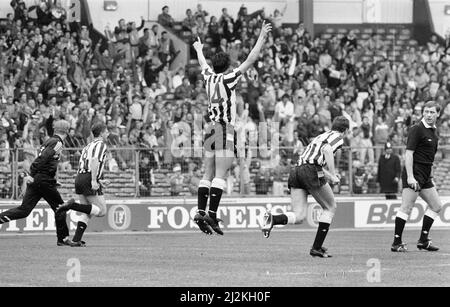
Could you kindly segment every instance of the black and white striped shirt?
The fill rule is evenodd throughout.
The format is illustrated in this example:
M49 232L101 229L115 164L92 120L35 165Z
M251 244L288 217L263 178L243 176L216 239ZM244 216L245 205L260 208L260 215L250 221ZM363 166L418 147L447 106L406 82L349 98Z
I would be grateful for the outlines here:
M98 169L97 174L92 174L92 176L96 176L97 179L100 179L102 175L106 154L107 147L103 140L99 139L95 139L83 148L81 156L79 162L79 168L78 173L92 173L91 165L90 161L95 158L99 161L99 165Z
M234 126L236 118L236 95L235 90L238 82L241 78L242 74L238 68L234 69L232 72L225 75L221 73L219 74L214 73L212 69L209 67L201 72L206 83L206 88L209 104L208 109L209 117L213 122L228 123Z
M322 151L323 147L328 144L332 147L333 153L337 151L344 143L343 138L339 132L331 130L320 135L313 139L311 143L307 147L304 151L299 158L298 165L307 164L313 164L321 166L324 166L326 163L324 155Z

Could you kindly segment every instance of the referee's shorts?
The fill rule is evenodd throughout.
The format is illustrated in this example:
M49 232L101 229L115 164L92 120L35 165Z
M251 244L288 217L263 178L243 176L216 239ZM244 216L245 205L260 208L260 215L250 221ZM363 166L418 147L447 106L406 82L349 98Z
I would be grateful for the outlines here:
M300 189L308 191L315 190L323 186L327 183L322 167L318 165L310 164L302 164L291 169L288 180L288 188Z
M414 177L417 181L419 183L420 189L428 189L434 187L431 176L432 169L432 165L421 164L417 163L413 163L413 175ZM412 188L408 185L407 178L407 174L406 169L404 166L402 173L402 186L404 189L407 188Z
M103 195L102 188L100 184L98 190L92 190L91 181L91 177L92 179L91 173L87 172L85 173L78 173L75 180L75 191L77 195L92 196L99 195Z
M235 158L237 155L237 136L233 125L225 123L217 122L211 122L207 128L207 133L206 131L204 142L203 141L205 151L212 153L219 150L227 150L234 153Z

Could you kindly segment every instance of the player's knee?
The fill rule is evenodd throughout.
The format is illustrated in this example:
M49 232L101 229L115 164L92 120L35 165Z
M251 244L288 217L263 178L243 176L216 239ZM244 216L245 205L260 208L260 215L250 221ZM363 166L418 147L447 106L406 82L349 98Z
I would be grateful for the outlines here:
M215 170L212 168L206 168L204 173L203 178L205 180L212 181L212 178L213 180L215 174Z
M434 210L434 212L439 214L442 210L442 205L440 204L436 205L432 210L433 212Z
M212 181L214 177L214 173L212 172L208 173L205 173L203 177L202 176L202 180L210 182Z
M399 211L404 213L405 214L409 216L411 214L412 210L412 206L403 206L399 208Z
M336 202L334 201L332 202L331 202L328 206L326 210L327 210L333 213L334 214L336 212L337 206Z
M18 211L16 219L21 219L26 217L31 214L32 209L27 209L19 207L17 210Z
M91 214L92 216L99 217L104 217L106 214L106 210L105 206L99 205L92 205Z
M102 217L106 216L106 209L101 209L98 215L96 216L98 217Z
M294 211L295 217L295 224L299 224L303 223L304 219L305 221L306 215L306 210L303 210L299 211Z

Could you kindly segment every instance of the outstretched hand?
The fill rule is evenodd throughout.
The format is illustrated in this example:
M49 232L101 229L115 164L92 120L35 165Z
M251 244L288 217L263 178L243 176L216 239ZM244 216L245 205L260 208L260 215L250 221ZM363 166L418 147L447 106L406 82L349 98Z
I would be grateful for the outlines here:
M201 50L203 49L203 45L200 39L200 37L198 37L196 41L193 43L193 47L194 47L196 51Z
M267 36L266 35L272 30L272 26L271 23L267 23L267 25L265 21L263 21L261 31L261 35Z

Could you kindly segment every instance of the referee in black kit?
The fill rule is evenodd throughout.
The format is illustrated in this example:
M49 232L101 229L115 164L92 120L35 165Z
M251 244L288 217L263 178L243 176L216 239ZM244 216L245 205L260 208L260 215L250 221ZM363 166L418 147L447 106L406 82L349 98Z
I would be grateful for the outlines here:
M53 210L55 212L59 205L62 205L64 202L56 188L57 184L55 177L63 146L63 142L66 137L71 124L64 120L59 120L54 123L54 135L47 140L41 147L37 158L35 159L30 168L30 175L26 177L27 187L22 203L19 207L14 208L0 214L0 224L7 223L13 220L17 220L27 217L35 207L42 197L44 198ZM66 223L66 213L55 214L55 218L57 235L57 246L69 246L70 244L68 227Z
M442 207L441 201L432 180L432 169L435 156L438 146L438 137L435 125L441 109L440 105L433 101L429 101L424 105L423 112L423 118L419 123L412 126L409 131L406 148L405 162L405 166L402 173L403 188L402 197L402 204L397 213L395 221L395 230L394 241L391 247L391 251L396 252L406 252L407 250L402 240L402 234L405 224L408 219L414 204L419 196L428 204L423 220L423 224L420 237L416 247L420 250L437 251L437 247L432 245L431 240L428 235L435 218L437 217Z

